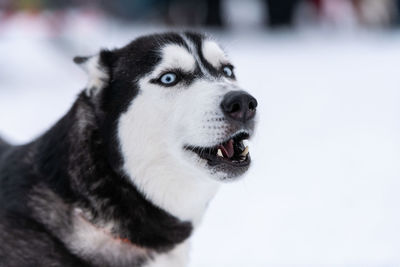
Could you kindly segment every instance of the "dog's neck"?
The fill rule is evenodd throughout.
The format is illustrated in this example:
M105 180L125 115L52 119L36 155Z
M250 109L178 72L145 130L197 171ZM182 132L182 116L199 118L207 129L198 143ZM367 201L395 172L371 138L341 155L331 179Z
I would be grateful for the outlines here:
M38 158L39 164L38 172L43 183L63 199L67 199L71 206L81 209L88 215L87 219L95 225L99 226L113 223L111 232L119 238L128 240L133 244L158 251L168 250L187 239L192 231L192 221L183 221L153 203L136 188L129 179L113 170L105 156L106 152L96 123L96 119L92 112L92 108L86 98L81 95L70 111L49 131L34 143L38 154L46 157Z
M146 198L159 207L183 221L190 221L195 227L200 222L207 207L217 191L219 185L217 181L214 181L207 177L204 177L195 172L190 172L191 168L186 168L174 164L173 160L167 157L163 157L157 162L152 165L150 170L135 170L131 172L138 175L131 176L132 183L144 194Z

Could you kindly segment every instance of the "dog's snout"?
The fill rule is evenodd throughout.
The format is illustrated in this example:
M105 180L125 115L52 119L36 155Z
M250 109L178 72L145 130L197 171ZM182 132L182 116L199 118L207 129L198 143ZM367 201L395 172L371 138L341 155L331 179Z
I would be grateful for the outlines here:
M243 91L231 91L225 95L221 104L221 107L226 116L236 121L246 122L254 118L256 111L257 101L254 97L247 93Z

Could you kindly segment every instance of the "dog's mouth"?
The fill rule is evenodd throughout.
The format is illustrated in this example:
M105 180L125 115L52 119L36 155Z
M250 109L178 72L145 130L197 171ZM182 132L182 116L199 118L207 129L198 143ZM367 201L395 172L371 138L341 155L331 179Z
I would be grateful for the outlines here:
M219 165L226 165L220 170L227 171L231 171L234 169L243 169L244 172L248 167L251 161L248 147L245 142L249 138L249 134L245 132L240 132L230 137L224 142L211 147L201 147L187 146L184 148L195 153L201 158L206 160L210 166L215 166L222 167Z

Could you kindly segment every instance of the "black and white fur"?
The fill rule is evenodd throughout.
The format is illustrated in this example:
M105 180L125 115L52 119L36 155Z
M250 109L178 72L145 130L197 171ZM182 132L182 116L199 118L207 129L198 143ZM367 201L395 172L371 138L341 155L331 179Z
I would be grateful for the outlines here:
M75 58L75 62L82 66L88 73L88 83L66 115L44 134L30 143L19 146L12 146L0 139L0 266L187 266L190 235L200 221L209 202L215 195L221 180L231 180L243 173L249 167L235 168L227 164L211 164L189 148L206 148L215 146L238 134L253 135L254 119L240 123L228 119L221 109L221 102L227 93L240 90L234 77L226 77L221 70L222 66L232 64L218 44L202 35L193 33L168 33L140 37L121 49L101 51L97 56ZM178 70L181 80L178 84L166 87L159 83L159 76L170 70Z

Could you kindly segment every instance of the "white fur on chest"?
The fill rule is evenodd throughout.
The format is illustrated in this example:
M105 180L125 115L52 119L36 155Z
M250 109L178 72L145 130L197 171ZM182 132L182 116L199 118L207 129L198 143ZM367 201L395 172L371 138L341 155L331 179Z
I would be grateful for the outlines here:
M112 236L111 231L113 225L112 221L100 227L89 222L85 217L84 213L79 209L75 209L72 223L73 223L72 233L65 237L65 243L74 253L84 258L89 259L96 264L101 265L105 263L111 266L126 266L135 264L138 260L149 257L150 251L146 249Z
M65 240L67 246L76 254L91 261L100 266L106 264L112 266L126 266L135 265L143 259L145 259L144 267L182 267L187 266L189 257L189 242L188 240L183 243L178 245L170 251L165 253L157 253L149 249L146 249L112 236L111 231L113 225L111 222L101 227L96 226L88 221L85 217L84 213L79 209L75 209L73 220L73 231Z

